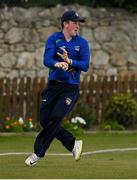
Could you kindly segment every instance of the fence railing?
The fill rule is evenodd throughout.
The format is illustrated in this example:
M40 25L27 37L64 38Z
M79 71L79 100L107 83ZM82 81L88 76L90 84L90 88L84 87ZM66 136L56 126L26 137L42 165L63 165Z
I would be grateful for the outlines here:
M7 116L13 117L18 119L19 117L28 118L32 118L35 123L38 119L39 117L39 113L40 97L41 91L47 83L45 78L41 78L35 77L37 78L32 79L28 77L23 77L25 78L15 78L11 80L12 79L6 78L1 78L0 81L0 118L3 118ZM135 97L136 99L137 91L137 79L135 76L115 77L99 77L95 78L94 76L89 76L87 75L82 79L80 89L80 98L84 101L88 103L91 109L91 112L99 123L101 121L104 114L104 107L106 106L113 94L118 93L132 93Z
M24 77L26 78L15 78L11 80L11 79L6 78L0 79L0 117L3 118L7 116L14 117L12 118L18 119L19 117L23 117L24 119L32 117L31 118L35 121L37 121L38 117L39 110L40 96L41 91L46 83L44 78L36 78L32 79L28 77Z
M87 76L85 76L81 84L81 97L89 104L92 113L98 122L99 123L102 119L104 115L104 111L106 106L110 100L113 94L120 93L131 93L136 99L137 89L137 78L134 76L130 76L118 77L114 76L110 77L104 76L100 77L100 76L96 78L92 76L91 77Z

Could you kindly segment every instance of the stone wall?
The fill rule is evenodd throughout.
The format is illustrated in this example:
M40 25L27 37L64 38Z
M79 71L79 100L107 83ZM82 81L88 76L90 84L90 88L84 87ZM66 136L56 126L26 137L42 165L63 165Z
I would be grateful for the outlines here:
M109 9L99 8L101 9L95 9L88 7L76 5L70 6L65 6L57 5L59 6L50 9L36 8L25 9L16 7L12 8L8 8L0 9L0 77L4 77L7 76L12 78L15 77L29 76L32 77L38 76L42 77L47 75L47 68L44 67L42 63L45 39L52 33L60 30L60 23L57 17L60 17L63 12L68 9L74 9L78 11L81 15L85 16L87 20L85 24L81 26L81 30L80 33L88 39L92 54L91 57L92 64L90 69L89 69L88 73L93 73L99 75L114 75L137 74L137 14L132 14L123 10Z

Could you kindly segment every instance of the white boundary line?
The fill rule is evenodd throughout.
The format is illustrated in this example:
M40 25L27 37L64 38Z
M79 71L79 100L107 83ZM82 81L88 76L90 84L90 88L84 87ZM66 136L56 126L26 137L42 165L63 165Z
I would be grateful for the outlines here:
M133 148L120 148L110 149L98 150L86 152L83 152L82 155L86 155L99 154L105 153L116 152L120 152L133 151L137 151L137 148L135 147ZM32 153L29 152L9 152L5 153L0 153L0 156L4 156L15 155L28 155ZM51 156L71 156L71 153L46 153L46 155Z

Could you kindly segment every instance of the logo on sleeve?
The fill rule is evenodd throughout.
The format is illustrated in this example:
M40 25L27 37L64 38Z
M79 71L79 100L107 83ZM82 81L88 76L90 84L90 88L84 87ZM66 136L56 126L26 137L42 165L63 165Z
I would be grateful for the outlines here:
M70 105L72 101L71 99L67 97L66 100L66 105Z
M57 39L56 42L56 44L60 42L61 41L63 40L61 39Z

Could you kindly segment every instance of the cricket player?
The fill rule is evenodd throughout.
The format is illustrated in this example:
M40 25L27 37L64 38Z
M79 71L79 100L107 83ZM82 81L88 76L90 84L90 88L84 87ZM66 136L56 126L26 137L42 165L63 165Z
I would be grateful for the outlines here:
M76 161L79 160L82 152L82 148L83 140L76 140L73 134L72 134L61 126L62 122L65 116L73 109L74 105L78 99L79 95L79 89L80 77L81 71L87 71L89 67L90 52L87 40L82 37L78 35L80 24L85 22L85 18L80 16L77 12L71 10L64 13L61 18L61 24L62 30L51 35L47 40L45 44L44 61L44 65L49 68L49 74L47 87L43 90L41 95L40 118L40 123L43 128L36 138L34 145L34 153L25 160L25 164L29 166L34 166L38 162L39 158L44 157L47 150L54 139L58 139L67 150L72 153Z

